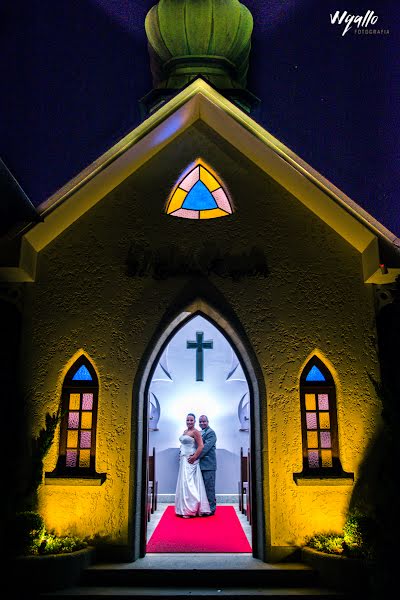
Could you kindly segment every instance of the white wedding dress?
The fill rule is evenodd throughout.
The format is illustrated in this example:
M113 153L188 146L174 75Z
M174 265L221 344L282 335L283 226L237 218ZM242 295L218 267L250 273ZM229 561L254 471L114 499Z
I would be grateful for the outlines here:
M187 459L196 451L195 439L187 434L183 434L178 438L181 444L180 449L180 461L175 498L175 511L177 515L186 516L195 516L204 513L211 513L210 508L205 489L202 473L200 467L199 460L196 460L194 464L190 464Z

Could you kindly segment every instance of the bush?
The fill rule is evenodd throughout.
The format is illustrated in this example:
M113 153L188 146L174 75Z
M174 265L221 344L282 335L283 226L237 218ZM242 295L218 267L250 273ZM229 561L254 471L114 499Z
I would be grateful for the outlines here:
M343 554L344 550L344 539L343 535L337 533L331 532L322 533L316 534L306 539L305 545L318 551L330 554Z
M348 556L362 557L370 559L374 558L376 542L376 522L371 518L356 512L349 515L344 526L344 541L346 553Z
M44 533L45 529L43 518L37 512L31 511L24 511L22 512L16 513L13 520L10 534L14 543L14 552L17 554L22 554L29 552L29 548L35 539L39 538Z
M75 536L65 536L59 537L46 532L41 537L34 540L29 549L29 554L36 555L63 554L77 551L87 547L88 546L87 542Z
M28 555L63 554L76 551L84 548L88 546L87 542L75 536L57 536L46 531L43 519L39 513L32 511L24 511L16 514L13 520L9 525L8 537L11 541L13 554L17 556Z
M333 532L319 533L307 538L305 542L306 546L328 554L340 554L349 557L358 558L373 559L375 555L376 525L375 520L356 512L348 516L343 529L343 534Z

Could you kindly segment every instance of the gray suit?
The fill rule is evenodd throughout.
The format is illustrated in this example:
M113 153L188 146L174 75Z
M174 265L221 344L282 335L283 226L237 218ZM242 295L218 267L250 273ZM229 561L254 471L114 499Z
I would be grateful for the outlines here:
M207 428L201 431L204 447L199 457L200 462L200 466L202 473L207 496L210 506L211 512L214 513L216 508L215 485L215 479L217 463L216 462L216 444L217 438L215 433L209 426Z

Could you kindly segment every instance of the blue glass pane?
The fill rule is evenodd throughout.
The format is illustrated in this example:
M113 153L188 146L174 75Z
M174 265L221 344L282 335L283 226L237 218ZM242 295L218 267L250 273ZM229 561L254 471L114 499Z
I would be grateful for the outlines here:
M314 365L310 370L306 378L306 381L325 381L325 377L324 376L318 368Z
M86 380L92 380L92 377L89 372L86 366L82 365L76 372L72 378L74 380L81 380L79 381Z
M192 188L186 197L182 205L182 208L192 210L201 210L217 208L217 204L215 200L212 195L203 182L199 180Z

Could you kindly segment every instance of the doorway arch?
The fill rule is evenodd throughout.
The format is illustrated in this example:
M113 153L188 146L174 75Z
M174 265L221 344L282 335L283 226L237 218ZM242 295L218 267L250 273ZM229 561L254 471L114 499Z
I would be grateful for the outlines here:
M157 330L144 356L133 387L132 438L131 451L132 461L129 510L132 516L129 522L129 535L132 551L132 559L136 560L146 555L146 530L147 526L146 511L147 494L148 418L148 392L154 371L163 352L169 342L184 325L198 314L206 319L222 333L236 353L248 381L250 401L250 453L252 469L252 548L253 556L261 560L266 560L266 549L269 545L269 527L265 524L270 522L269 515L269 505L265 499L270 496L265 491L268 487L264 478L263 461L268 449L266 434L261 425L265 422L265 389L260 367L250 344L239 322L234 315L226 317L221 309L216 309L213 305L202 298L196 298L168 317Z

